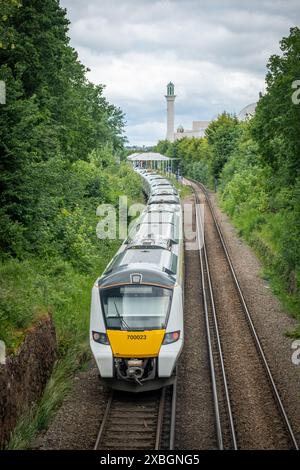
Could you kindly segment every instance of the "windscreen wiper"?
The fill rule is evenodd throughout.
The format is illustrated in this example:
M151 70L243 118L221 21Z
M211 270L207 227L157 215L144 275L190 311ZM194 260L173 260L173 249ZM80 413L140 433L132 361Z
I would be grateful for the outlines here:
M129 326L124 319L123 316L121 316L119 312L116 304L114 300L114 303L117 315L120 320L121 324L121 325L125 326L125 328L129 330L130 329Z

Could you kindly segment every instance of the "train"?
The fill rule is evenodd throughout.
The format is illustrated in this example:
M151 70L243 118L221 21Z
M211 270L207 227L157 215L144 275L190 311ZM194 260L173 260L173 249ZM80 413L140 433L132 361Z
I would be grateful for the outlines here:
M147 198L147 205L129 231L128 237L123 243L100 277L95 281L92 291L90 322L90 347L101 377L110 388L123 391L138 392L158 389L172 383L176 375L176 368L184 343L183 307L184 303L184 258L183 235L183 214L178 192L168 179L161 175L148 170L137 168L134 170L142 177L143 189Z

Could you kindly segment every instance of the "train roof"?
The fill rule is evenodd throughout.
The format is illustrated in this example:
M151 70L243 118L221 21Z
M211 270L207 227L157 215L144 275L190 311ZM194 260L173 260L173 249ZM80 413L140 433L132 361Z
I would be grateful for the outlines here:
M166 179L159 175L146 175L146 179L151 182L153 181L164 180Z
M144 219L141 223L136 226L136 230L132 233L130 242L131 241L137 244L159 244L165 240L169 240L172 244L173 243L177 242L178 236L178 227L172 223L164 222L160 223L153 220L146 221Z
M176 205L165 203L154 203L147 207L147 212L166 212L164 213L171 212L180 212L181 210L181 206L176 204Z
M172 223L172 224L176 223L179 219L179 215L175 212L166 212L158 210L154 210L152 211L148 211L143 213L140 219L137 223L137 228L140 224L145 223Z
M171 288L174 286L176 281L174 276L167 273L167 271L161 270L157 270L157 267L153 266L144 266L140 264L133 264L129 266L124 266L120 267L120 269L98 279L98 284L97 282L99 288L106 288L124 284L135 284L133 281L133 275L140 274L141 276L141 284L148 284L157 285L162 287Z
M150 183L151 188L153 186L160 186L165 184L166 185L170 185L168 186L173 187L171 183L168 180L164 179L154 179L152 180L151 178Z
M179 199L176 195L161 195L155 196L155 195L150 197L148 203L149 205L157 203L176 204L180 204L180 200Z
M159 193L150 197L147 207L136 224L132 228L126 241L112 260L101 277L98 281L98 287L103 288L115 285L132 283L132 274L142 274L142 284L154 284L171 287L175 284L177 265L177 246L179 239L181 206L176 190L168 180L160 175L145 173L140 175L146 180L152 190Z
M158 195L178 195L178 193L175 188L161 187L154 187L156 188L151 188L151 196Z
M177 256L171 252L159 247L142 247L134 246L128 248L115 256L100 279L99 282L102 287L113 284L122 283L130 283L130 276L133 272L142 274L144 283L166 283L166 279L170 277L173 278L167 282L169 285L173 285L174 281L173 276L176 276L177 262Z

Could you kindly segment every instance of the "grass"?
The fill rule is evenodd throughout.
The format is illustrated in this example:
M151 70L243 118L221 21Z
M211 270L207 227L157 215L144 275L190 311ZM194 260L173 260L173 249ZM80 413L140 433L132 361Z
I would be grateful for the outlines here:
M1 283L0 298L0 338L5 342L8 353L15 353L26 335L27 328L46 312L52 312L58 336L60 352L65 352L74 341L81 341L83 336L88 330L90 293L93 282L97 276L101 274L112 255L120 244L119 240L113 240L109 242L103 242L100 255L94 259L94 268L85 273L77 269L69 262L57 257L50 257L46 259L32 257L22 261L12 259L1 263L0 268L0 279Z
M95 267L93 272L83 273L78 271L69 263L57 258L50 258L46 261L38 258L33 258L23 261L11 260L2 264L0 274L6 288L2 293L2 305L7 304L3 316L6 321L5 325L1 324L0 335L5 335L9 352L13 353L17 351L18 346L26 334L26 330L39 316L41 312L50 311L54 319L58 341L58 360L40 401L21 417L11 436L7 449L24 449L29 447L36 434L48 425L69 390L74 373L85 365L90 358L88 339L90 300L91 290L94 280L100 275L120 244L120 240L113 240L108 242L103 242L101 254L95 261ZM13 315L6 315L10 308ZM14 309L18 314L13 313Z
M285 333L285 335L293 339L300 338L300 308L299 301L294 294L289 293L286 288L285 284L282 278L278 273L273 267L267 265L266 260L264 263L264 267L261 274L263 278L269 282L271 290L279 299L283 309L289 313L292 317L296 319L297 323L296 327L288 330ZM258 255L263 262L263 255L258 252Z
M183 200L187 197L193 194L192 188L188 185L185 185L178 181L177 180L174 176L169 176L167 177L175 187L177 190L179 194L181 199Z
M17 260L10 260L0 265L0 281L1 285L0 294L0 338L5 342L8 352L13 353L22 342L26 333L26 328L36 320L40 313L47 310L43 297L44 297L43 288L41 288L41 279L39 275L35 276L35 263L28 261L21 262Z
M244 207L242 211L240 207L230 211L227 204L219 198L220 207L228 214L233 224L237 229L240 236L251 246L263 265L261 276L268 281L272 292L279 300L283 309L289 313L297 322L297 327L287 331L286 335L293 338L300 338L300 303L299 294L290 290L288 285L287 272L288 270L280 253L280 247L278 244L278 232L280 229L277 218L274 214L267 214L264 217L258 209Z
M184 185L180 183L176 183L175 186L179 193L181 199L183 200L187 197L193 195L193 191L190 185Z
M117 212L119 196L127 193L129 204L142 199L142 185L140 179L127 164L115 165L100 172L107 179L109 188L100 185L99 190L90 186L94 179L95 167L88 168L85 162L74 176L74 186L67 186L64 198L60 194L58 203L54 194L47 198L46 213L39 214L37 229L27 229L27 238L18 258L9 258L4 252L0 268L0 339L5 342L7 354L17 354L29 328L45 313L50 313L54 320L58 343L58 360L40 401L21 417L11 437L8 448L14 449L27 448L37 433L48 425L70 387L72 377L76 371L85 366L91 356L88 343L91 289L95 280L103 271L120 245L122 240L98 239L95 234L95 228L99 221L99 216L95 214L97 205L102 202L111 203ZM54 209L47 212L49 204ZM32 251L27 251L30 244Z
M70 350L64 358L58 361L44 391L42 398L39 403L29 410L29 412L23 415L19 421L12 435L9 443L7 447L9 450L26 449L34 439L38 432L46 428L55 414L65 396L70 389L73 375L78 370L78 366L84 359L83 353L88 353L87 348L83 348L80 352L75 350Z

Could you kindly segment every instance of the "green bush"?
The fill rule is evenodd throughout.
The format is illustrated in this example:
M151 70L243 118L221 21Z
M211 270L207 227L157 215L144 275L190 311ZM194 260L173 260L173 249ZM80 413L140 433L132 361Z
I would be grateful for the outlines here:
M236 117L224 112L211 122L205 132L205 138L182 139L174 142L160 141L157 145L156 150L178 159L177 164L185 175L198 180L211 187L217 182L218 196L221 206L229 215L242 236L252 245L261 258L274 290L300 322L300 160L300 106L291 99L295 89L291 85L299 77L300 31L299 27L291 27L289 36L282 39L280 43L282 54L271 56L267 65L266 92L260 96L254 116L244 122L239 122ZM300 333L300 325L296 333Z
M97 220L96 209L103 202L109 203L118 208L119 196L127 194L129 203L142 199L141 181L138 175L126 164L117 165L110 150L105 149L106 163L104 168L100 158L104 154L95 152L85 161L70 162L57 158L30 165L30 169L23 181L25 191L23 199L35 200L34 206L25 205L26 209L22 215L23 223L14 223L6 216L2 217L2 222L6 228L3 239L7 236L13 236L9 251L3 252L0 274L1 283L0 298L0 338L4 340L10 350L14 350L23 339L27 327L45 312L52 312L58 333L60 349L66 352L76 337L76 342L87 336L88 328L88 314L92 282L102 272L121 242L120 240L98 239L96 233Z

